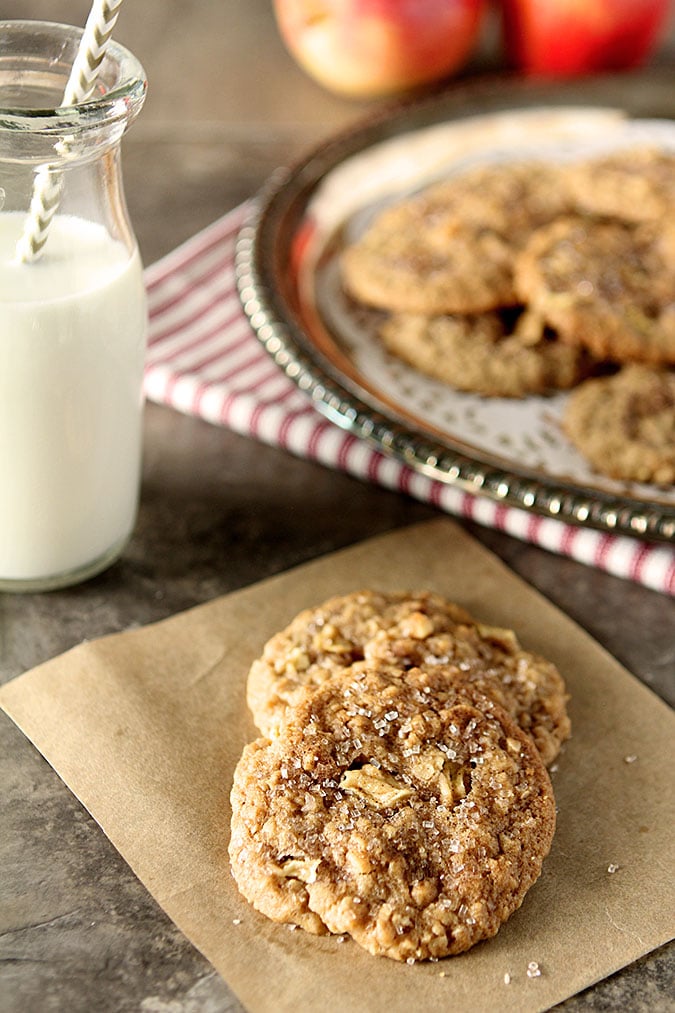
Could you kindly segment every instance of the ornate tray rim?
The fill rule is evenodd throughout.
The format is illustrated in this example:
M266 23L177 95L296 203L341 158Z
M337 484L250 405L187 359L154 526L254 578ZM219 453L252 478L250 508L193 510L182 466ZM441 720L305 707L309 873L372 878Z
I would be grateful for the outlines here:
M573 82L569 85L533 83L515 78L485 78L383 109L314 148L299 162L274 174L258 197L237 239L235 261L237 285L243 308L259 341L280 369L310 397L318 411L341 428L371 444L376 449L432 479L503 504L572 524L649 540L671 542L675 537L675 509L545 476L533 476L466 453L434 433L415 428L340 372L315 346L295 313L286 270L290 253L290 241L309 199L328 171L339 165L344 159L402 132L450 118L545 104L626 108L626 101L593 100L590 92L621 86L625 79L620 76Z

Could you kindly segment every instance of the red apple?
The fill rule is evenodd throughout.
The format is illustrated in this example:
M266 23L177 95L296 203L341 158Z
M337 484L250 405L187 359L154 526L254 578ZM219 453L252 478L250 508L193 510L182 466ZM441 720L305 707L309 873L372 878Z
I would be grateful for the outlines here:
M274 0L274 8L281 35L288 49L307 73L331 91L354 97L372 97L401 92L423 83L440 79L458 68L466 61L477 37L485 0Z
M630 69L641 65L653 49L665 24L670 0L502 0L504 37L508 58L515 67L532 74L555 77L567 77L590 72Z

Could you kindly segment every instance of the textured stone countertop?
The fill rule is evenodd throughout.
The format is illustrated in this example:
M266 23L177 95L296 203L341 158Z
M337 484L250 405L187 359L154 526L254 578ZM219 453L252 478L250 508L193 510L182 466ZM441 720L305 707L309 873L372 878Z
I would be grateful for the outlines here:
M434 509L161 407L147 406L144 473L138 526L122 559L107 572L81 586L49 594L0 596L0 678L3 682L83 640L159 619L373 534L436 515ZM225 983L161 911L93 821L43 759L5 716L0 714L0 759L3 796L0 836L0 1008L3 1012L144 1010L155 1013L221 1013L242 1008ZM149 263L256 191L270 172L361 115L369 107L337 99L320 90L293 65L279 42L266 0L147 0L123 7L116 35L144 62L151 85L146 106L125 144L124 158L127 199L145 262ZM468 523L472 533L583 627L646 684L675 704L673 604L667 597ZM673 1010L675 951L667 946L562 1005L567 1009L654 1011ZM84 0L3 0L0 16L83 22L90 4ZM673 33L654 63L675 76ZM482 54L469 74L496 67L489 32Z

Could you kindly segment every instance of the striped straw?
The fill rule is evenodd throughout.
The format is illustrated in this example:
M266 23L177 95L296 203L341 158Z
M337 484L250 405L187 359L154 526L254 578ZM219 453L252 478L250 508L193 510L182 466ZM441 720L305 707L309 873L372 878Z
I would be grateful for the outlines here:
M100 65L105 55L123 0L93 0L80 45L69 76L60 107L72 106L87 102L94 90ZM50 225L59 205L62 188L62 174L55 166L45 165L36 173L28 218L16 249L17 260L29 262L38 259L46 242ZM61 154L67 152L67 145L60 143Z

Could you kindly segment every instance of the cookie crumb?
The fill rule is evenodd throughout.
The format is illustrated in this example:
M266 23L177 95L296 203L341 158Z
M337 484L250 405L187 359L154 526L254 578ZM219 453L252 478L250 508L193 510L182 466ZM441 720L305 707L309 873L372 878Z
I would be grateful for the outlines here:
M541 976L541 970L537 961L529 961L527 969L527 976L530 978L535 978Z
M406 962L408 965L412 965L416 962L414 956L410 956L406 958Z
M624 757L624 762L627 764L631 764L637 761L637 755L635 754L630 754Z
M511 977L510 973L506 972L503 979L505 985L509 985L511 982Z
M239 918L235 918L232 920L232 924L236 926L241 924L241 919Z
M618 864L614 863L610 863L607 868L607 872L611 874L613 874L617 871L618 871L620 867Z

